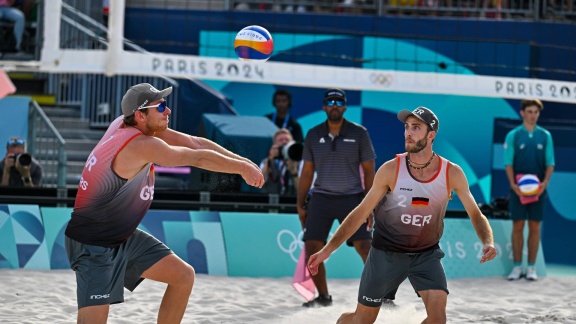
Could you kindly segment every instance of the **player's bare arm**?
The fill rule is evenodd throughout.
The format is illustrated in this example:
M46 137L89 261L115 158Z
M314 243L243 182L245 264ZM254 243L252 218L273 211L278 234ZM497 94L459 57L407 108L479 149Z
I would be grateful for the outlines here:
M200 137L192 136L169 128L163 131L155 133L154 136L160 138L170 145L187 147L193 149L203 149L212 150L217 152L228 157L241 160L255 165L252 161L244 157L238 155L228 150L216 143L210 140Z
M308 267L312 276L317 273L319 264L328 258L330 254L334 251L351 236L362 223L365 222L379 202L386 194L389 190L390 184L394 182L396 177L396 167L397 161L394 159L383 164L376 173L372 187L359 205L347 216L342 224L338 228L336 232L324 247L317 253L311 256L308 263Z
M211 171L237 174L241 175L247 184L260 188L264 183L263 175L258 167L253 164L237 159L231 158L212 150L200 149L196 150L181 146L171 146L162 140L158 138L150 136L137 136L119 153L114 163L114 171L120 176L126 178L130 178L136 174L143 166L150 162L156 164L164 166L193 166Z
M458 165L451 163L449 170L449 185L456 193L460 199L466 211L469 216L479 238L484 245L483 250L484 254L480 261L482 263L494 259L497 253L494 247L494 240L492 230L486 216L482 214L476 202L469 189L469 186L465 175L461 168Z

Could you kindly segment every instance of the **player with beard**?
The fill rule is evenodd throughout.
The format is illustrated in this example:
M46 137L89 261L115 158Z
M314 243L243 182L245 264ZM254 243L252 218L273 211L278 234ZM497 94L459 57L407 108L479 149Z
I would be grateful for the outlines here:
M441 157L433 151L432 144L438 132L439 120L429 108L419 107L412 111L404 110L399 112L397 117L405 126L404 136L406 152L384 163L377 172L371 189L359 205L349 214L331 239L320 251L309 258L308 266L312 275L316 275L320 264L364 223L375 207L375 231L369 255L366 261L359 288L356 312L343 313L337 323L374 323L384 299L393 299L400 284L408 278L417 295L421 297L426 309L427 317L422 323L445 323L448 290L446 276L440 260L445 255L438 245L443 233L443 221L449 199L454 191L463 203L480 240L484 245L481 263L491 260L496 256L492 231L487 219L480 211L469 189L465 174L459 166Z
M327 116L326 121L310 129L306 136L303 155L303 163L297 195L297 209L304 233L305 248L307 257L317 252L325 245L333 222L337 219L341 224L351 210L359 204L372 185L375 173L375 152L366 128L347 120L343 116L346 109L346 95L342 89L329 89L325 92L323 108ZM354 246L364 262L367 258L370 247L372 227L370 221L369 226L358 224L347 242L349 246ZM315 299L302 305L305 307L330 306L333 298L329 295L326 279L326 271L322 263L318 274L313 279L319 296ZM317 176L307 206L305 206L315 172Z
M73 211L65 232L65 245L71 268L75 271L77 282L78 323L103 323L107 321L110 304L124 302L124 288L133 291L145 278L168 284L159 309L157 323L180 323L188 303L195 277L194 269L176 255L165 245L151 235L137 228L151 206L154 193L154 165L171 166L192 166L213 171L240 174L247 184L261 188L265 181L259 167L246 158L237 155L209 140L185 134L168 128L171 111L165 99L172 91L172 87L159 91L150 84L142 83L131 87L124 96L121 103L123 115L114 120L88 158L81 177Z

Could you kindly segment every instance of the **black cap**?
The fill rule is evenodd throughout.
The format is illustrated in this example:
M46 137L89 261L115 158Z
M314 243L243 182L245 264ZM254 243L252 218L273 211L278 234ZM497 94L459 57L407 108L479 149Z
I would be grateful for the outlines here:
M324 99L325 101L329 99L339 99L344 101L345 103L346 101L346 96L344 90L333 88L334 89L329 89L325 92Z
M429 109L425 107L421 106L411 111L407 110L403 110L398 113L397 116L400 121L404 123L409 116L413 116L421 120L429 126L433 131L437 132L439 127L439 121L436 115Z

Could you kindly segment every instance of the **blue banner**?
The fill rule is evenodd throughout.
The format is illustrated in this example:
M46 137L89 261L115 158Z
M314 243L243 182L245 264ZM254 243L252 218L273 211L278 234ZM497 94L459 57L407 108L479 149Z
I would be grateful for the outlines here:
M47 247L45 239L45 231L38 205L10 205L0 205L0 268L18 268L41 269L50 269L48 258Z
M173 250L175 254L194 267L197 273L216 275L259 277L292 277L303 246L301 226L297 214L250 213L150 210L139 227L156 237ZM39 207L30 205L0 205L0 268L68 269L69 265L64 246L64 233L72 208ZM445 219L444 235L440 243L445 255L442 261L448 278L505 276L512 267L512 256L510 240L511 220L491 220L498 257L485 264L479 264L482 254L482 246L469 219ZM335 251L326 263L328 278L360 278L363 267L362 261L354 248L343 245ZM543 253L539 252L536 265L538 274L545 277L546 272ZM334 223L330 236L337 230L338 223Z

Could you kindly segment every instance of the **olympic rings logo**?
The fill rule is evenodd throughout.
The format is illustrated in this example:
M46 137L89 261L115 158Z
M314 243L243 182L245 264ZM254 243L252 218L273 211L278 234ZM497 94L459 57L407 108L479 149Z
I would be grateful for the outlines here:
M393 81L393 75L389 74L373 73L369 75L369 81L374 84L379 86L388 87L392 85Z
M293 232L284 229L280 231L277 235L277 243L280 249L284 252L290 255L292 259L296 264L298 262L299 254L294 254L297 250L301 250L304 244L303 240L302 242L303 233L301 230L297 237ZM285 243L290 242L287 244Z
M289 230L284 229L278 232L277 237L277 243L280 249L284 252L290 255L291 259L297 264L300 254L295 252L301 251L304 246L304 243L302 239L304 233L301 230L297 236ZM333 234L331 231L329 235L330 238ZM324 261L325 263L329 261L329 258Z

